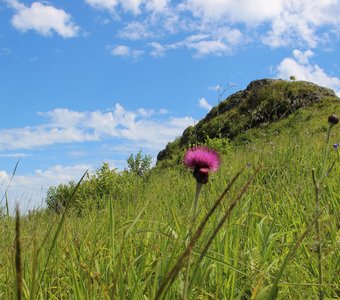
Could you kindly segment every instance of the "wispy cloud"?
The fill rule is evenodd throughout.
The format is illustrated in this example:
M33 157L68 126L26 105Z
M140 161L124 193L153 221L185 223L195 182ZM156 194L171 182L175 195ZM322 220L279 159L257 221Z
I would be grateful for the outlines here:
M314 47L328 38L323 34L325 26L329 26L335 31L339 33L338 25L340 24L339 11L340 13L340 0L329 1L307 0L293 1L295 0L279 0L275 1L257 0L243 0L239 1L219 0L208 0L204 1L200 0L186 0L181 5L182 9L189 11L208 26L219 23L220 24L246 25L248 32L254 37L261 27L262 42L275 47L300 43L306 46Z
M3 170L0 170L0 182L2 183L0 186L0 195L2 196L9 185L8 193L9 207L13 211L16 203L19 203L21 211L25 212L29 209L33 209L43 205L47 190L51 186L56 186L62 183L66 183L70 181L79 181L82 176L87 170L91 170L93 166L86 164L76 164L78 165L64 166L58 165L52 166L44 170L40 169L35 170L33 174L22 175L16 174L10 184L10 182L12 175ZM5 203L0 203L1 206Z
M323 86L328 87L332 89L340 96L340 78L327 74L318 64L314 64L310 61L314 54L311 50L304 51L304 52L297 49L293 50L293 57L284 58L281 62L277 67L277 77L287 79L291 76L295 76L299 80L304 80L313 82Z
M168 50L188 49L195 56L199 57L211 55L231 55L242 45L259 43L272 47L286 47L297 46L314 48L320 45L331 44L333 39L338 39L340 35L340 0L325 1L313 0L279 0L275 1L259 0L242 0L237 2L228 0L184 0L180 1L160 0L147 1L143 0L85 0L89 5L107 10L116 15L130 14L130 21L122 24L118 34L118 38L130 40L147 40L146 44L151 47L150 54L155 57L164 56Z
M12 50L11 49L7 47L4 47L0 49L0 55L10 55L12 54Z
M159 149L175 137L181 134L183 130L195 121L189 116L177 118L168 115L165 117L163 111L157 112L151 109L140 108L135 111L128 111L124 107L117 103L113 109L109 111L98 111L82 112L59 108L46 112L40 112L39 115L48 121L37 126L29 126L21 128L13 128L0 130L0 150L31 149L58 144L77 143L99 141L110 139L128 140L148 143L154 147L154 149Z
M0 158L20 158L30 156L29 154L23 153L0 153Z
M76 37L80 31L80 27L73 23L71 15L62 10L50 5L44 4L40 2L33 2L29 7L16 0L7 0L8 5L15 10L15 13L11 20L13 27L20 31L25 32L29 30L33 30L44 36L49 36L53 34L53 32L65 38Z
M113 13L117 11L121 10L132 13L132 14L137 15L141 13L143 9L148 11L157 12L162 11L166 9L167 5L170 0L113 0L86 0L84 1L93 7L101 9L106 9Z

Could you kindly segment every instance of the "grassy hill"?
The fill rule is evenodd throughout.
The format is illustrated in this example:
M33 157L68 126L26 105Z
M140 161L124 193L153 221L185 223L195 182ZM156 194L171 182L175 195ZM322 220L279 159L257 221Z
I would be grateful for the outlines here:
M159 165L165 165L172 162L179 162L183 154L183 150L187 149L190 145L199 144L204 144L207 139L220 138L226 138L231 140L247 142L253 140L247 132L254 128L266 128L271 124L277 122L286 118L295 112L301 110L315 107L321 103L330 104L333 102L337 103L339 99L331 89L324 88L310 82L298 81L289 81L270 79L263 79L251 82L246 89L233 94L213 108L206 116L194 126L190 126L184 131L182 136L169 143L166 148L159 153L157 158Z
M181 299L185 289L187 260L177 263L189 243L190 230L195 233L195 227L202 222L237 173L242 172L207 222L192 250L187 299L326 299L339 299L340 216L340 165L339 148L332 145L340 142L340 124L329 127L328 115L340 113L340 99L331 91L306 82L289 82L277 80L262 80L251 83L247 89L231 96L216 107L194 127L189 127L180 138L170 144L159 154L157 166L141 177L134 174L118 174L113 171L99 172L101 187L107 185L111 187L110 193L93 194L95 187L85 180L76 199L69 193L62 215L48 210L33 212L20 220L20 240L24 299L155 299L160 288L174 266L179 266L172 283L162 295L162 299ZM198 203L198 213L196 226L191 229L192 212L196 186L192 173L181 164L187 145L214 143L222 150L222 164L219 170L211 175L208 183L203 186ZM15 299L17 287L15 260L15 220L5 215L0 218L0 299ZM81 214L71 208L75 200L85 202ZM228 139L227 144L219 143L216 138ZM217 232L218 225L225 217L225 221ZM259 170L248 187L247 182ZM212 244L204 250L210 239Z

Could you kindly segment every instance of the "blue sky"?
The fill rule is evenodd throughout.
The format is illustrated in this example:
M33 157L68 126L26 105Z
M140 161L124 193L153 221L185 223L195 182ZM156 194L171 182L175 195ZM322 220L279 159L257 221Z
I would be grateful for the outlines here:
M0 99L1 103L0 134L0 196L4 194L16 162L20 159L16 175L9 190L10 203L20 202L23 210L39 205L48 186L80 178L86 169L95 170L106 160L113 167L124 169L127 156L140 150L155 157L164 146L182 133L185 128L201 119L218 100L218 87L226 88L224 96L245 88L250 81L262 78L288 78L292 74L299 80L308 80L331 88L340 95L340 0L237 0L87 0L69 1L63 0L37 1L0 0Z

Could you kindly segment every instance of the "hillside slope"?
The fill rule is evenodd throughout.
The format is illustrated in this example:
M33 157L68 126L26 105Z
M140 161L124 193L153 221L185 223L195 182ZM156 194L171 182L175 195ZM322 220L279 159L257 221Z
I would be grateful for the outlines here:
M246 89L235 93L230 96L216 106L199 122L194 126L189 126L183 133L183 135L167 145L165 149L159 152L157 159L158 165L181 161L179 157L184 149L191 145L205 142L207 138L227 138L231 140L241 140L243 135L253 128L265 127L284 119L301 109L306 109L314 107L319 103L324 103L327 107L327 102L331 102L340 103L339 99L331 89L325 88L309 82L301 81L286 81L278 79L262 79L253 81L248 85Z

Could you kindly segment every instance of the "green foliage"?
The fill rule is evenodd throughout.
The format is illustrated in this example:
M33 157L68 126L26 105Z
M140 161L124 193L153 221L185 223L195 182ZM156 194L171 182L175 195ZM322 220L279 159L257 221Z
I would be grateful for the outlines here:
M205 144L207 147L215 149L219 154L227 155L228 154L232 151L232 146L229 138L211 138L207 137Z
M108 198L118 200L125 196L134 197L136 194L135 187L138 186L138 183L150 169L152 159L150 155L143 155L140 150L135 156L131 154L127 161L128 170L120 172L116 169L111 169L108 163L105 163L91 175L87 175L85 179L80 184L73 198L72 204L70 209L77 213L78 215L82 215L87 210L95 208L100 209L105 206ZM72 181L65 184L60 184L56 187L50 187L47 192L46 201L47 208L52 211L59 213L62 213L67 202L74 190L76 183ZM136 178L136 174L140 179Z
M230 139L221 137L220 138L216 137L217 138L211 138L208 136L206 136L205 140L202 142L198 142L194 144L190 144L189 147L200 146L205 146L209 148L211 148L215 150L220 154L222 155L226 155L230 153L232 150L233 148Z
M46 204L48 208L58 213L61 213L66 205L67 202L70 198L76 185L76 183L72 181L71 181L67 184L60 184L56 187L50 187L47 192L46 200ZM76 198L79 197L77 194Z
M131 154L127 161L129 173L130 171L138 176L142 176L150 170L152 159L151 155L142 155L142 151L141 150L135 155Z

